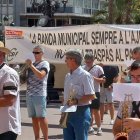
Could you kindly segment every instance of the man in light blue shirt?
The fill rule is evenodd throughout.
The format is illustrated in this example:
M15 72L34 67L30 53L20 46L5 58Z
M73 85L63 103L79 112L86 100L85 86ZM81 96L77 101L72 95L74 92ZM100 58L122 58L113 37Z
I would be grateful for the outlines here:
M79 50L72 49L68 51L67 51L65 55L66 56L65 61L70 72L66 75L65 79L64 88L64 104L67 104L68 106L77 105L77 109L76 112L72 112L68 113L67 124L67 128L64 128L63 130L64 136L64 140L87 140L88 138L88 130L90 125L91 119L89 104L91 104L91 100L95 99L96 97L95 95L93 81L91 75L80 66L82 61L82 56ZM70 99L72 91L73 92L74 99Z

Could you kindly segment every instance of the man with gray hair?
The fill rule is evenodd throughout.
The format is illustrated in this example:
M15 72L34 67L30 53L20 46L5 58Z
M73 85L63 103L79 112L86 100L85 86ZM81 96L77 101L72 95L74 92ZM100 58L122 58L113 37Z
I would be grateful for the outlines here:
M33 50L35 61L34 63L29 59L26 60L26 64L27 64L29 68L28 70L27 89L27 95L26 99L27 103L28 114L32 119L33 127L35 138L35 140L40 140L40 136L39 131L40 133L40 126L44 137L44 140L48 140L48 125L46 117L46 98L47 94L46 89L47 91L47 84L48 74L50 69L49 64L47 61L43 60L43 57L44 51L42 47L38 45Z
M64 90L64 104L66 104L69 106L77 105L77 109L76 112L70 112L69 111L66 125L67 123L67 128L64 128L63 131L64 136L64 140L87 140L88 138L88 131L90 124L91 118L89 104L92 102L90 101L96 98L94 90L93 81L91 75L80 66L82 61L82 55L79 50L73 49L70 50L68 50L65 55L65 61L70 72L66 75L65 79ZM71 96L72 93L72 99L70 98Z

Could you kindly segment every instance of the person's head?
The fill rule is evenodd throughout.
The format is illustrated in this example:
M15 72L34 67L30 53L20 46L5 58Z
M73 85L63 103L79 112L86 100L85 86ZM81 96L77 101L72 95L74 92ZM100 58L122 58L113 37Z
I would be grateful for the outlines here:
M132 52L132 58L135 60L140 60L140 47L135 47Z
M76 49L72 49L68 50L65 54L66 58L65 57L65 61L70 69L76 67L80 66L82 62L83 58L81 53L80 50Z
M10 53L10 50L4 46L4 43L0 41L0 64L2 64L5 60L5 55Z
M93 65L94 59L94 55L90 53L86 53L88 54L85 54L84 58L85 62L85 64L89 67L91 67Z
M34 47L33 52L34 56L36 61L40 61L42 58L44 53L44 49L39 45L38 45Z
M131 64L130 71L131 82L134 83L140 83L140 60L137 60L135 61Z

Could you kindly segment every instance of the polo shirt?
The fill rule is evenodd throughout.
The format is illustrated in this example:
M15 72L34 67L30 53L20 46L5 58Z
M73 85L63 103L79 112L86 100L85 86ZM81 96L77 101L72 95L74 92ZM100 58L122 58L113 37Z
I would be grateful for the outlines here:
M100 78L104 76L104 72L102 67L98 65L94 65L92 69L91 68L89 72L88 70L90 69L85 65L82 67L87 71L93 76L97 78ZM100 92L100 83L95 80L94 79L94 84L95 92ZM93 79L93 78L92 77L92 79Z
M90 95L95 94L95 93L92 77L90 73L86 71L80 66L78 68L71 73L68 73L65 78L64 87L64 104L66 104L68 100L71 95L72 93L73 95L71 96L73 96L78 99L79 99L83 96L86 95ZM91 101L88 102L84 104L79 104L82 105L86 105L91 104Z

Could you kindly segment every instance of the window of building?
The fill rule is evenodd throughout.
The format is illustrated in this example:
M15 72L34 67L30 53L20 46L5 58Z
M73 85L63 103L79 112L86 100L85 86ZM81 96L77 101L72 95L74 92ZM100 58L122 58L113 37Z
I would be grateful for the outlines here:
M94 9L98 9L99 5L99 0L93 0L92 5L93 10Z
M81 25L81 22L83 22L79 19L72 19L72 25Z
M105 9L105 6L106 2L105 1L101 1L100 4L100 9Z
M9 4L13 4L13 0L9 0Z
M91 0L84 0L84 7L87 8L91 8Z
M74 13L82 14L82 8L80 7L75 7L74 9Z
M13 14L14 10L13 7L8 7L8 14Z
M37 23L38 19L28 19L28 25L29 27L36 26L37 26Z
M65 5L70 6L74 6L74 0L68 0L67 4Z
M2 14L7 15L7 7L2 7Z
M3 0L2 2L3 4L7 4L7 0Z
M82 25L85 25L90 24L90 19L83 19L82 21Z
M2 0L0 0L0 4L2 4Z
M83 11L84 14L91 14L91 9L84 8Z
M57 19L56 24L56 26L63 26L64 24L63 23L63 19Z
M80 0L75 0L74 2L73 0L74 7L83 7L83 2Z

